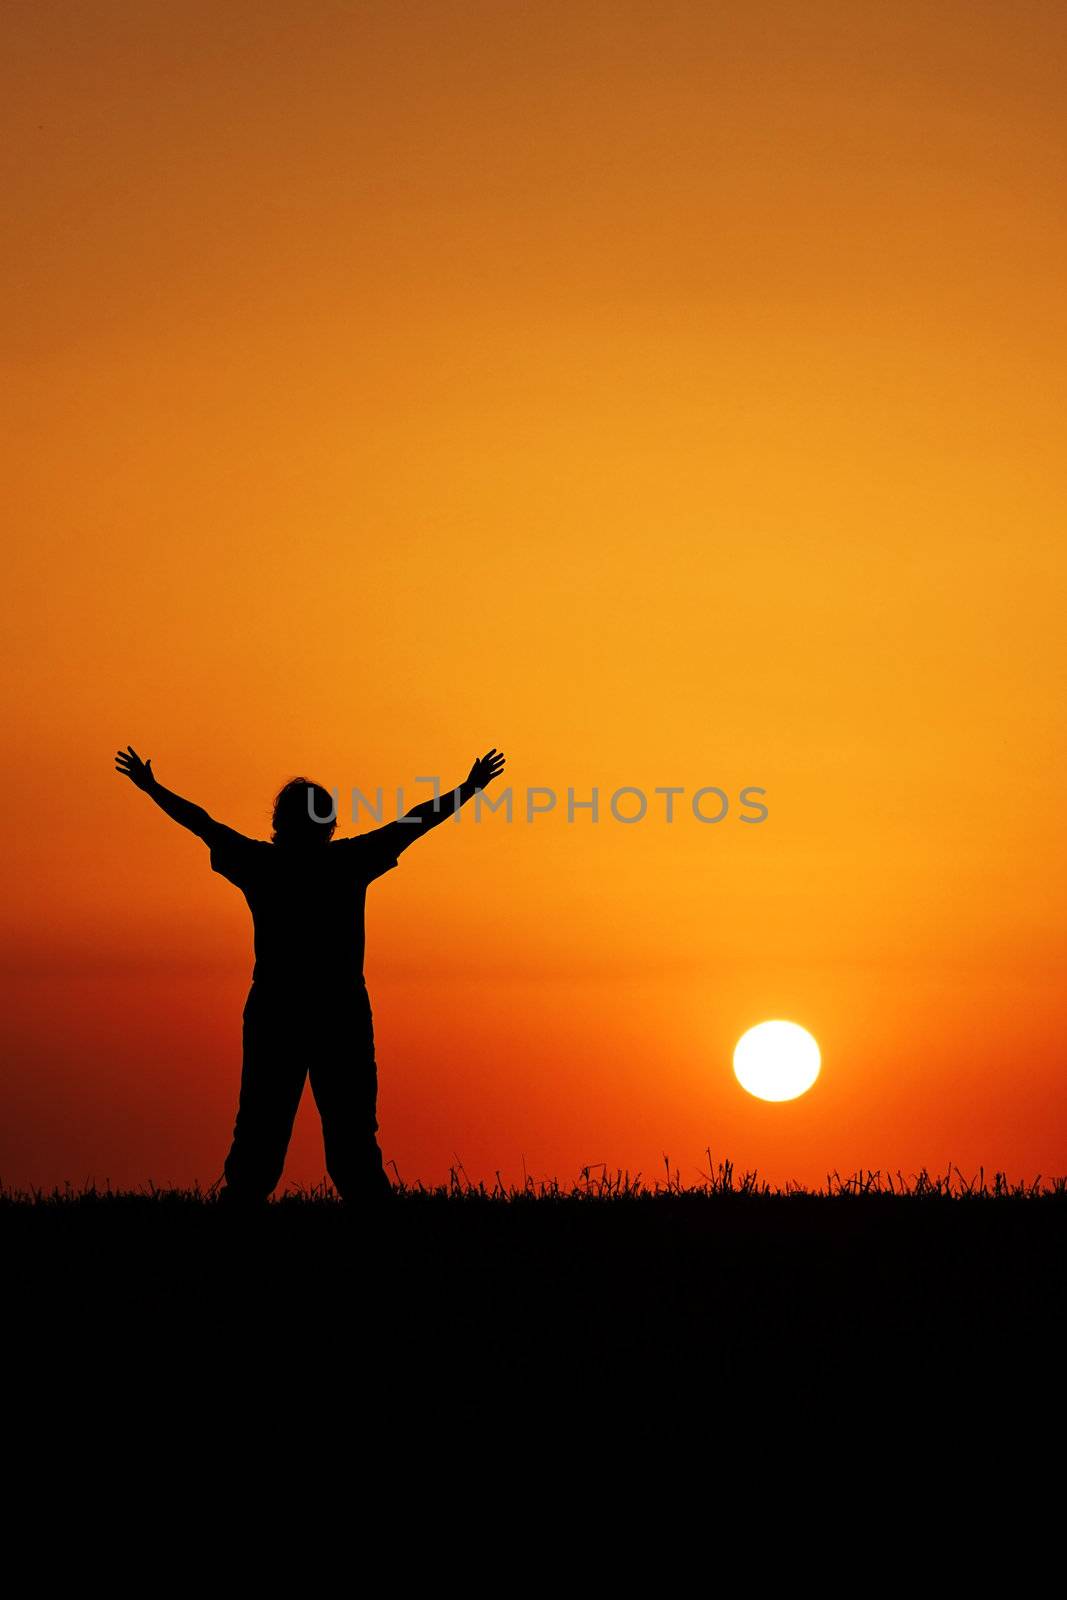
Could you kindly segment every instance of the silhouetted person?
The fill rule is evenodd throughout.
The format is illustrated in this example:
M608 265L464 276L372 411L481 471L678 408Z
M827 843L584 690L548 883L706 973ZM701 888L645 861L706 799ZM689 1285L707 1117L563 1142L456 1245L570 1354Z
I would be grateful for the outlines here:
M165 813L209 845L211 867L242 890L253 916L255 964L243 1015L243 1061L238 1110L220 1200L265 1202L280 1179L299 1102L308 1075L322 1123L327 1172L344 1201L385 1198L392 1193L377 1141L377 1081L372 1012L363 974L365 894L368 884L396 865L401 852L447 818L501 772L505 758L494 750L475 760L467 780L450 793L415 806L404 818L351 838L334 839L336 820L331 792L301 776L285 784L274 801L272 842L252 839L211 818L206 811L162 786L130 745L116 756L116 768L155 801Z

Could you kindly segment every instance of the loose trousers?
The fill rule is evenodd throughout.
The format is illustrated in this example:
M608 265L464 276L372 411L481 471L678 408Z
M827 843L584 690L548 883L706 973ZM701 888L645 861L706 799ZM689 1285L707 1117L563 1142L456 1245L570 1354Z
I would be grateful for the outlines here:
M228 1201L265 1201L280 1180L298 1107L308 1075L321 1120L327 1173L344 1201L383 1198L391 1192L377 1139L377 1073L371 1008L365 985L356 983L325 994L276 990L253 982L243 1013L243 1059L239 1101L232 1142L224 1167L226 1186L220 1197Z

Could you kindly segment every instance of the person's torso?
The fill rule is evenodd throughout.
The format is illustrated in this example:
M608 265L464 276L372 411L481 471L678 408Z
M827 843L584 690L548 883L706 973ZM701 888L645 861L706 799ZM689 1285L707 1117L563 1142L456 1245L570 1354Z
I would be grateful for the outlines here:
M242 888L253 917L255 964L253 978L257 985L328 989L340 985L363 985L366 883L343 869L328 850L291 854L275 849L263 852L254 875Z

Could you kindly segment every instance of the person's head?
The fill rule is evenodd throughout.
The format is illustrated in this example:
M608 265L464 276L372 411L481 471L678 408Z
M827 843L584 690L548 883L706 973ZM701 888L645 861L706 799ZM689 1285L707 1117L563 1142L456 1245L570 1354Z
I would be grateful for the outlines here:
M276 844L324 844L330 842L337 825L336 810L332 793L303 776L291 779L280 790L274 799L272 840Z

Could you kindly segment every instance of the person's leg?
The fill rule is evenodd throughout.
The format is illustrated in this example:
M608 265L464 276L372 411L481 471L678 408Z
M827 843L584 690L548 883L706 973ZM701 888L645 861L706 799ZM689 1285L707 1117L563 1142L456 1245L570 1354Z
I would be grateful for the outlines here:
M239 1104L230 1149L224 1165L226 1185L218 1198L228 1204L264 1204L280 1179L308 1067L299 1028L284 1010L251 994L243 1016L243 1060Z
M321 1117L327 1173L345 1203L387 1199L393 1195L377 1140L377 1072L371 1008L364 994L357 993L355 997L323 1011L321 1027L309 1068L311 1087Z

